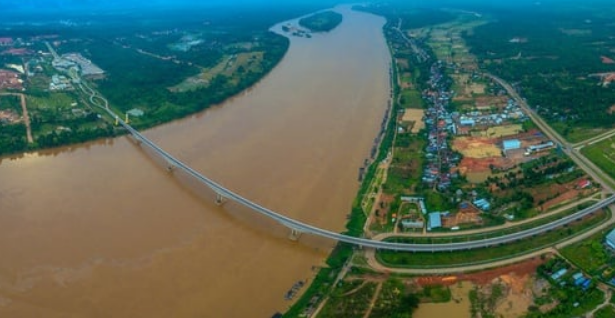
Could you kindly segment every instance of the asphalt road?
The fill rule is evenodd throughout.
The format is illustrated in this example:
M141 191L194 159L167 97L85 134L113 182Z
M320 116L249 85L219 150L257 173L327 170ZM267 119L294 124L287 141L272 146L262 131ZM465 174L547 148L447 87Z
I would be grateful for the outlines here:
M228 200L234 201L274 220L291 229L363 247L400 251L430 252L464 250L488 247L511 242L530 237L552 230L610 205L615 202L615 195L592 206L573 214L550 223L526 230L498 237L472 241L442 244L409 244L379 241L369 239L353 237L316 227L288 217L268 209L237 194L194 170L165 151L121 119L107 106L107 101L96 93L90 88L86 86L91 94L91 101L105 110L114 118L118 118L118 122L141 144L149 147L166 160L169 170L180 169L187 173L200 182L206 185L219 195ZM539 126L544 126L545 133L554 140L561 142L564 141L547 126L539 117L532 114L527 105L510 86L499 78L492 77L508 90L512 97L517 99ZM96 98L102 100L102 104L95 102ZM584 170L588 170L586 166L579 164Z
M582 169L596 181L600 183L604 189L613 194L613 188L615 185L615 181L606 175L596 166L576 150L572 147L574 146L568 142L547 124L545 123L543 119L532 110L527 103L516 91L511 85L502 79L494 75L486 73L485 75L500 84L517 103L545 134L552 140L560 144L567 155Z

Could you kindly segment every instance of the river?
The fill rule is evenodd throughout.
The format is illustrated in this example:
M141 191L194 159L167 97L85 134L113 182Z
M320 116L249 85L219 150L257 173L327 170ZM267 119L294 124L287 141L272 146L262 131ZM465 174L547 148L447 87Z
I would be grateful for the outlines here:
M285 292L297 281L314 277L312 267L322 265L333 243L316 241L309 244L288 240L282 228L246 213L232 204L217 206L208 192L181 175L168 172L128 137L113 139L26 155L17 159L3 159L0 163L0 317L270 317L274 312L286 310L291 303L283 299ZM180 120L146 131L147 136L190 166L240 194L276 211L334 231L342 231L358 186L358 169L369 154L386 108L389 91L388 71L390 58L382 32L384 18L352 11L347 7L336 7L344 16L344 22L330 33L314 35L311 39L292 37L288 53L276 68L255 87L223 104L186 119Z

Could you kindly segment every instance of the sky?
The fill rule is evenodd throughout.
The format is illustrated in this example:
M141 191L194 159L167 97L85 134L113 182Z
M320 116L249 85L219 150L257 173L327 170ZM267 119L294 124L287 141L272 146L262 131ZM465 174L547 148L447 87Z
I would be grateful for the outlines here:
M48 11L97 10L132 8L158 8L166 6L200 6L198 7L228 5L257 6L286 6L294 4L322 5L332 5L336 3L351 2L342 0L0 0L0 20L4 14L17 11L26 11L43 12ZM594 3L608 3L614 0L523 0L505 1L483 0L370 0L366 2L396 2L406 4L415 4L419 7L443 6L448 7L462 7L466 6L473 7L484 4L488 7L513 7L518 6L530 8L537 5L548 6L565 3L569 4L590 5ZM355 2L363 2L360 0L356 0Z
M289 0L285 1L269 0L0 0L0 7L6 9L32 9L43 10L48 9L52 10L57 9L79 9L92 8L96 9L130 7L151 7L171 5L175 6L198 5L196 6L221 5L278 5L294 3L307 4L313 4L317 2L328 3L337 2L333 0Z

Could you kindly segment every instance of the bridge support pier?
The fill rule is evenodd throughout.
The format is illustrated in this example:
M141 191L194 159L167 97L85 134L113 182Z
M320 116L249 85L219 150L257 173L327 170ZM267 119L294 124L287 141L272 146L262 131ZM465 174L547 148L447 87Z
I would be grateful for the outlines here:
M215 203L220 206L221 205L225 203L226 202L226 198L221 194L217 193L216 196Z
M294 241L298 241L302 233L301 231L293 228L291 228L291 231L288 237L290 240Z

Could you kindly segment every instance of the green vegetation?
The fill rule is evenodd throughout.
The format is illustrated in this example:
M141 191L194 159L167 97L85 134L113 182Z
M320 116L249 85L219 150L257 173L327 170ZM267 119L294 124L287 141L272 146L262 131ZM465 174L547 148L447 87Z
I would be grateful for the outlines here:
M162 12L155 8L145 9L137 14L129 13L119 15L115 13L88 17L90 22L78 28L62 27L52 30L57 36L52 43L59 54L78 52L104 70L104 76L85 77L86 82L109 100L110 106L115 112L121 114L133 109L140 109L145 115L130 118L134 128L142 129L191 114L223 101L253 85L272 69L283 57L289 45L287 38L269 31L270 26L278 22L319 9L319 5L306 4L271 8L248 7L231 9L222 7L212 10L196 10L179 7ZM57 146L117 135L123 131L112 126L107 116L98 117L99 110L89 104L89 97L81 93L76 84L67 82L68 87L53 91L48 88L54 75L68 76L63 72L54 68L48 55L36 53L48 51L43 39L35 37L41 32L38 27L26 24L6 31L3 36L25 39L33 44L27 48L31 52L19 57L0 55L0 65L7 63L26 65L29 75L23 77L35 143L27 144L23 124L0 126L0 155L17 152ZM1 96L0 107L14 98Z
M478 56L482 67L499 76L517 84L519 89L536 111L567 139L576 142L615 126L615 114L608 110L615 103L615 85L600 85L600 76L590 75L615 71L615 65L603 61L603 57L612 58L615 41L611 36L615 27L605 15L613 12L612 7L603 5L570 8L566 4L556 6L536 6L529 10L523 7L505 11L491 11L496 19L491 23L477 28L472 32L464 32L464 37L471 48L471 52Z
M594 314L594 318L610 318L615 317L615 309L612 305L608 305L600 309Z
M5 116L0 116L0 154L5 153L13 153L23 151L29 148L26 139L26 128L23 122L12 122L6 119L6 123L1 118ZM11 95L0 95L0 114L10 114L17 120L22 114L19 97Z
M553 245L572 236L598 225L608 218L608 214L603 211L599 211L588 217L580 221L576 221L566 226L531 238L506 244L501 244L494 248L492 247L465 251L430 253L422 252L410 252L378 251L376 255L379 261L388 266L393 267L422 268L446 267L458 265L483 263L495 260L508 258Z
M299 24L303 27L307 28L313 32L328 32L332 30L338 26L342 22L343 16L337 12L331 11L323 11L325 12L320 12L301 19L299 20Z
M328 267L320 270L315 279L307 290L302 296L284 315L284 317L297 317L312 309L324 297L330 293L331 289L330 285L344 265L350 258L354 251L353 246L343 243L338 243L332 254L328 257L327 262ZM352 236L358 237L362 235L364 225L367 219L367 215L361 205L366 195L371 191L370 187L376 175L377 167L378 163L385 159L389 151L393 145L396 123L394 120L389 120L388 124L385 129L384 135L379 145L377 155L373 162L367 168L361 186L353 203L349 220L346 225L347 230L345 234ZM392 80L392 95L396 97L399 93L399 84ZM400 108L399 104L393 100L392 105L391 114L396 114ZM391 75L394 79L397 75L397 70L393 67Z
M374 300L372 310L368 317L373 318L387 317L400 318L408 318L412 317L412 312L418 307L419 301L419 296L409 292L406 286L398 279L392 278L382 281L370 281L359 278L352 278L352 279L341 281L331 293L330 297L326 304L323 308L318 317L364 317L371 302ZM374 294L379 288L378 295ZM434 290L441 290L434 287ZM444 287L443 291L448 290Z
M422 299L426 299L432 303L445 303L451 301L452 295L450 288L448 286L438 285L433 285L429 286L424 286L422 292L416 296L420 297Z
M406 30L419 28L432 25L444 23L452 20L456 17L451 13L435 9L430 9L414 2L402 1L395 2L387 2L365 7L363 6L355 6L354 9L366 11L372 13L386 17L388 22L395 23L401 22L401 29Z
M383 283L380 293L368 318L408 318L412 317L412 312L418 307L419 301L418 295L415 295L406 291L406 288L402 282L394 278L390 278Z
M531 229L536 227L550 223L577 212L592 205L592 203L585 203L577 206L577 207L546 217L533 221L509 227L503 229L471 234L462 234L451 236L429 237L391 237L386 241L414 244L442 244L463 242L479 240L498 237L519 232L525 230Z
M541 312L538 307L532 306L525 318L567 318L578 317L590 311L603 303L605 295L602 291L597 288L593 282L585 289L580 286L575 285L572 277L577 271L567 263L561 259L557 257L538 267L538 273L543 277L552 283L552 285L548 292L551 298L556 301L557 306L551 310L545 313ZM552 274L563 268L568 270L564 276L555 281L551 277Z
M504 286L496 283L491 285L488 291L484 292L475 287L474 289L469 292L469 297L471 304L471 311L472 317L495 318L497 317L494 314L499 300L504 296Z
M599 142L585 147L581 149L582 154L584 155L610 176L615 179L615 137L611 137Z
M370 282L365 282L356 289L348 291L344 288L334 290L331 294L329 300L319 315L319 317L363 317L365 312L369 305L376 288L376 283ZM340 282L340 284L344 284L344 282Z
M568 260L584 271L593 275L599 275L607 264L615 265L615 259L611 253L607 249L604 244L605 236L610 231L610 227L608 230L604 230L583 241L570 245L560 250L560 253Z
M514 215L516 219L525 219L533 217L547 209L544 204L570 190L566 185L585 175L583 171L575 167L574 162L556 150L550 154L520 165L519 169L514 169L489 176L478 190L489 196L492 203L492 210L496 210L501 207L505 207L505 211Z
M22 122L17 124L7 125L0 125L0 147L1 153L14 153L27 150L28 146L26 138L26 127Z

